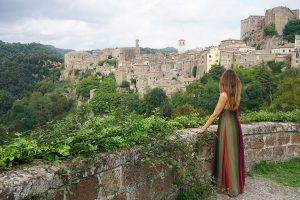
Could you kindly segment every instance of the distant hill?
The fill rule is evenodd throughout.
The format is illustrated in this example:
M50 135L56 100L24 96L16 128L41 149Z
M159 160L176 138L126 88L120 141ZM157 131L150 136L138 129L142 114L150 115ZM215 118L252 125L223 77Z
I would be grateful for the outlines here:
M178 52L178 50L176 48L172 47L168 47L159 49L149 48L148 47L144 48L141 47L140 52L141 50L141 54L148 54L163 53L169 53Z
M4 42L0 40L0 103L5 102L7 105L5 109L0 104L0 114L10 108L14 99L19 99L33 91L36 82L45 78L51 77L51 80L58 79L59 75L59 69L57 68L63 61L63 54L54 48L50 48L49 46L36 43L23 44L19 43L10 43ZM11 97L9 100L6 98Z
M56 48L55 46L51 45L44 45L48 47L49 47L49 48L54 50L59 53L64 54L69 53L67 52L75 51L71 49L66 49Z

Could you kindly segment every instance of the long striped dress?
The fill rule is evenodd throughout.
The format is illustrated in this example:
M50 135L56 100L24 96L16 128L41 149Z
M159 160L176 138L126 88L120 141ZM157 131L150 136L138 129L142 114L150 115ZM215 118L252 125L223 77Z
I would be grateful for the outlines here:
M216 149L215 166L215 171L214 173L216 180L217 187L223 191L225 191L230 196L236 196L239 194L244 192L245 177L244 172L245 172L244 165L244 148L242 131L240 122L237 111L233 111L225 109L224 108L219 117L218 130L218 137Z

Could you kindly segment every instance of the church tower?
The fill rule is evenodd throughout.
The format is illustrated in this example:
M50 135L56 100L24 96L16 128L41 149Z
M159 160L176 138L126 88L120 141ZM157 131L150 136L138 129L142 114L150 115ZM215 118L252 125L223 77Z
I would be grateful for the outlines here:
M139 39L136 39L135 46L135 51L136 57L139 57L140 55L140 50L139 43Z
M178 52L181 53L185 51L186 43L187 42L183 39L178 40L179 43L178 44Z

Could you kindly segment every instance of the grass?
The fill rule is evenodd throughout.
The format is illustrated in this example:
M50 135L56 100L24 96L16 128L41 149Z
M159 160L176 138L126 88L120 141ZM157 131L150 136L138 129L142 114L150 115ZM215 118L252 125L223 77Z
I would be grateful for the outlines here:
M283 162L272 162L262 161L259 163L255 165L254 170L250 172L246 175L251 176L258 174L271 179L285 186L298 187L300 187L300 158L296 158Z

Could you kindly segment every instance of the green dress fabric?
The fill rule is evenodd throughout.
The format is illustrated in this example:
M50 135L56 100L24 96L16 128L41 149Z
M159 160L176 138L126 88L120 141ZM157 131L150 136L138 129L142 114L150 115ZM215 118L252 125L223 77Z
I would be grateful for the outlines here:
M237 111L233 111L225 109L224 108L219 117L218 132L218 137L216 149L215 166L216 166L214 175L215 175L217 187L223 191L227 192L231 196L236 196L239 194L244 192L244 186L245 180L244 171L244 148L242 131L240 122Z

